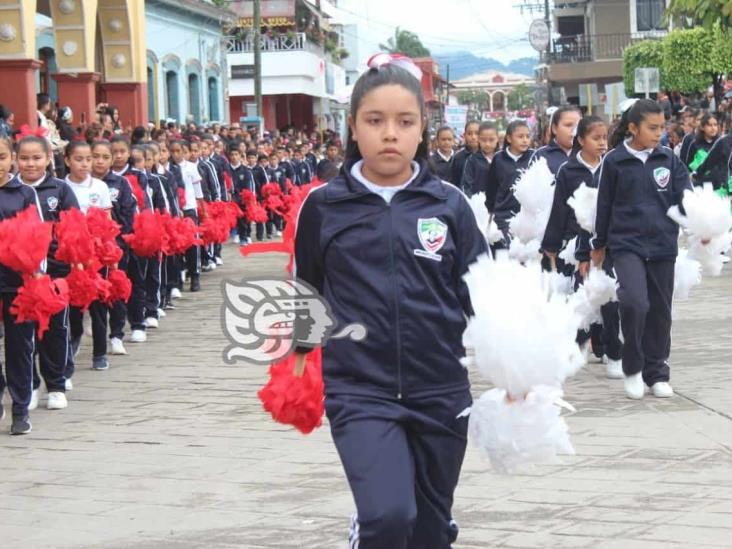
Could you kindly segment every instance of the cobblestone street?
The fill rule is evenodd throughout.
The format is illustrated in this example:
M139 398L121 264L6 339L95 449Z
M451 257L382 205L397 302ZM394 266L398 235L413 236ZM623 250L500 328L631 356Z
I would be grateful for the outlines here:
M203 277L201 294L186 293L144 345L126 343L130 355L110 357L109 371L91 371L91 338L84 338L67 410L47 412L44 392L39 409L31 413L33 432L27 436L8 437L9 418L0 423L0 546L4 548L226 548L344 548L353 502L326 425L307 437L275 423L262 411L256 393L266 379L266 367L223 364L222 355L226 342L220 326L222 280L283 274L284 258L276 255L241 258L233 245L226 245L223 266ZM577 455L527 475L502 476L491 473L489 466L470 445L453 509L461 530L456 548L544 548L655 549L732 547L732 304L730 266L721 278L710 278L676 309L671 364L676 397L664 401L650 396L638 402L625 399L620 381L606 380L603 365L590 364L566 385L566 399L578 409L568 420ZM475 384L474 397L487 387Z

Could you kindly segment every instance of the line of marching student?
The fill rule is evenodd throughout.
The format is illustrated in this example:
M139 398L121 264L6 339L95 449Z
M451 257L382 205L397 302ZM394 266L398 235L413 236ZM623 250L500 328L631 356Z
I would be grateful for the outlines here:
M657 398L672 397L669 361L674 274L679 226L665 215L671 205L679 205L685 188L710 182L719 194L729 195L732 170L732 135L719 136L719 124L714 114L688 109L680 114L682 122L666 123L662 107L651 99L631 102L609 136L608 124L596 116L585 116L573 105L551 110L549 143L532 150L530 132L525 120L509 122L501 146L497 127L492 122L469 122L464 130L465 147L454 153L455 133L449 126L438 129L430 162L436 175L459 186L467 196L484 191L487 209L505 237L491 248L495 250L510 246L509 221L521 208L512 191L520 173L536 159L544 157L555 179L555 194L551 213L542 244L543 266L575 277L578 284L586 277L593 263L618 279L618 302L602 307L602 323L578 334L578 343L606 365L606 376L611 379L624 379L624 391L629 398L642 399L647 389ZM599 188L595 234L591 236L579 227L573 210L566 203L581 183ZM557 257L572 239L576 241L577 270Z
M332 177L337 169L337 155L330 153L319 163L296 158L292 163L289 149L283 148L270 155L247 151L245 164L235 143L225 152L213 137L205 133L190 140L160 140L131 145L126 136L116 135L109 141L73 141L65 148L66 179L59 179L50 174L51 152L48 140L40 133L20 134L16 142L0 137L0 221L10 219L30 206L36 208L41 219L55 224L63 211L76 208L85 213L90 207L105 210L121 229L117 242L123 253L117 267L127 273L132 289L129 300L108 305L96 300L88 307L92 334L92 370L103 371L110 367L109 355L127 355L125 344L142 345L147 339L147 331L157 329L185 288L194 293L201 290L201 273L211 271L222 264L221 244L191 246L183 255L138 256L122 238L132 233L135 217L141 211L153 209L174 217L187 217L199 225L207 215L207 204L218 201L233 201L246 211L240 195L243 189L251 190L262 202L261 188L268 183L278 183L286 194L288 181L298 186L322 178ZM46 407L50 410L66 409L84 326L82 311L71 305L52 317L43 339L37 339L35 322L18 322L10 307L23 283L19 274L0 264L0 293L4 331L4 375L0 370L0 421L6 414L2 401L7 386L11 404L10 434L25 434L32 430L29 412L38 407L43 383L47 390ZM55 258L57 247L55 235L41 270L56 279L68 276L73 267ZM270 212L268 222L256 224L256 239L275 238L282 229L282 219ZM233 240L242 244L251 242L251 224L241 218Z

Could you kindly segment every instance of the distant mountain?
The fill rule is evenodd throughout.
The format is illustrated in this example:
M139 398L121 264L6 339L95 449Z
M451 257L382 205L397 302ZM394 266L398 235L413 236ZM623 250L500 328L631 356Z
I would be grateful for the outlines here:
M479 57L467 51L453 52L433 55L433 57L438 63L440 67L440 73L443 77L447 75L447 65L450 64L450 80L459 80L472 75L486 72L490 70L509 72L529 76L534 76L534 68L538 63L538 58L521 58L506 64L492 58Z

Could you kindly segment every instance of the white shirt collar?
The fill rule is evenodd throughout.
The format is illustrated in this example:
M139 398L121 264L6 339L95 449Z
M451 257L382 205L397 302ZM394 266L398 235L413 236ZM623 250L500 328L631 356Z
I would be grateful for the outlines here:
M632 139L624 140L624 145L627 151L634 156L640 160L645 164L650 156L654 149L637 150L630 145Z
M438 148L436 151L436 152L445 162L449 162L453 157L454 156L454 152L455 151L451 150L450 156L446 157Z
M34 187L38 186L39 185L43 182L44 182L47 177L47 175L45 175L41 178L37 180L32 182L28 182L24 181L20 175L19 173L16 178L22 183L29 186Z
M90 187L91 187L92 183L92 177L88 176L84 181L80 182L75 182L71 180L70 175L67 175L65 179L66 182L71 185Z
M519 156L514 155L510 150L510 148L506 148L505 151L508 156L515 162L516 162L520 159L522 155L517 155Z
M410 178L403 184L396 186L384 186L376 184L370 181L363 175L362 170L364 161L360 160L353 165L350 172L351 176L365 186L369 191L382 197L389 204L394 195L408 186L416 179L420 172L420 167L418 163L414 161L411 162L413 172Z
M595 166L590 165L589 163L585 161L580 152L578 150L576 157L579 163L586 167L593 175L595 174L600 165L600 163L599 163Z

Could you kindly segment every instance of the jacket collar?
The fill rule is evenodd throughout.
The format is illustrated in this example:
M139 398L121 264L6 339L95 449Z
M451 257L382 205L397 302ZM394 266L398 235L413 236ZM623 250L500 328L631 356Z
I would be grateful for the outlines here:
M14 176L13 178L0 188L0 190L6 190L17 189L23 186L23 185L17 177L18 176Z
M338 177L334 179L332 183L327 185L325 190L327 202L338 202L356 199L373 193L361 183L352 177L350 171L356 161L352 160L344 164ZM426 161L418 160L420 172L414 181L400 192L413 192L427 194L439 200L447 200L448 195L444 184L432 174Z
M622 162L630 160L640 162L640 160L629 152L626 148L624 142L622 142L611 151L617 162ZM648 160L656 158L667 158L668 154L660 144L652 150L649 156Z

